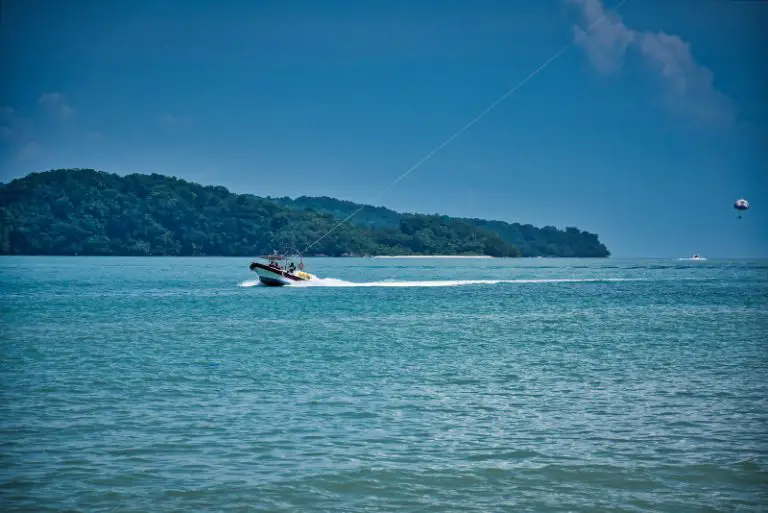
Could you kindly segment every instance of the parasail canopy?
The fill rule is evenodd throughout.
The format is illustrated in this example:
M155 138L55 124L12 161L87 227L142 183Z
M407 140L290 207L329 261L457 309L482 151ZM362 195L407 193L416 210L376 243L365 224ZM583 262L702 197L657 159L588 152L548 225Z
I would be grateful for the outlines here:
M739 199L735 201L734 207L735 209L744 211L749 209L749 204L747 200L745 199Z

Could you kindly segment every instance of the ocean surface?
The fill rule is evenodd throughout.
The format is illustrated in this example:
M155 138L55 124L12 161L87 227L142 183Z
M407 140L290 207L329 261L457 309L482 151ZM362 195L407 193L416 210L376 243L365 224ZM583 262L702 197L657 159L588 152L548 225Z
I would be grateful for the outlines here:
M0 511L33 511L516 512L709 512L768 511L768 261L487 259L307 259L308 270L324 279L311 286L272 288L257 285L247 258L2 257L0 261Z

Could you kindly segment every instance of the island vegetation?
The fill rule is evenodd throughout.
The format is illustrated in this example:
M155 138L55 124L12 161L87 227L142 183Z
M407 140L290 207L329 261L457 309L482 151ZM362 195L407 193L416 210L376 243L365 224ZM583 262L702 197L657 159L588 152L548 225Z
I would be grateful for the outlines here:
M446 216L436 216L466 223L477 229L485 230L495 233L506 243L515 246L523 257L608 257L610 253L604 244L600 243L598 235L569 226L564 231L552 226L538 228L532 225L474 218L453 218ZM344 219L352 213L358 211L348 223L370 228L395 229L402 226L402 222L417 217L436 217L413 214L402 214L384 207L369 206L327 197L310 197L302 196L295 199L287 198L277 198L273 200L279 204L288 208L328 213L339 219Z
M204 186L181 179L155 174L133 174L125 176L88 169L61 169L30 174L0 186L0 255L125 255L254 256L288 248L302 250L337 225L339 220L362 205L330 198L273 198L233 193L221 186ZM498 257L538 256L606 257L609 253L596 235L573 228L562 230L478 219L461 219L441 215L401 214L385 208L366 206L355 216L311 247L305 255L486 255Z

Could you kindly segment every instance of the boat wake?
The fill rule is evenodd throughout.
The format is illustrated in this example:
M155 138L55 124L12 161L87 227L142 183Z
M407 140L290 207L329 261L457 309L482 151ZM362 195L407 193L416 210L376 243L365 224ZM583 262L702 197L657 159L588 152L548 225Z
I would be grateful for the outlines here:
M545 283L576 283L609 282L639 281L635 279L616 278L572 279L565 278L561 279L524 279L502 280L440 280L418 281L395 281L353 282L332 278L318 278L309 281L297 282L285 287L293 289L312 287L345 287L349 288L362 287L450 287L470 285L524 284ZM239 286L246 287L263 286L258 280L240 282Z

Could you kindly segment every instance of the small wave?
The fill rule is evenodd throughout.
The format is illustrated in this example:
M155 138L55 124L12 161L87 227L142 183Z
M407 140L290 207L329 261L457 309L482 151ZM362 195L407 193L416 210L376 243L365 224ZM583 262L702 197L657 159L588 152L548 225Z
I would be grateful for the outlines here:
M363 282L353 282L332 278L318 278L310 281L300 282L290 285L289 288L319 287L345 287L349 288L362 287L450 287L472 285L522 284L547 283L585 283L608 282L639 281L634 279L615 278L573 279L566 278L558 279L525 279L503 280L440 280L418 281L385 281ZM258 280L240 282L239 286L245 287L262 286Z
M261 282L258 280L247 280L242 282L237 286L243 287L247 287L262 286Z

